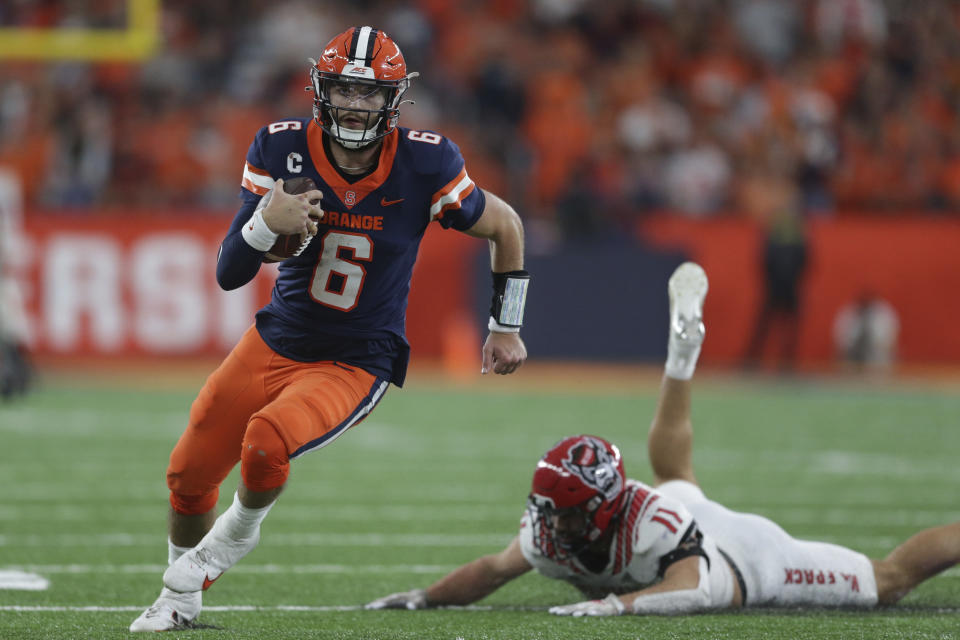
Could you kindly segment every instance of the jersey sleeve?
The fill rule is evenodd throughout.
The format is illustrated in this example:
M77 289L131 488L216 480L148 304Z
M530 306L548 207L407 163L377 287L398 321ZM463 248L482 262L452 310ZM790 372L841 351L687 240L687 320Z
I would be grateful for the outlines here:
M465 230L473 226L482 214L485 207L485 197L482 190L476 186L467 173L464 159L458 146L447 138L442 138L441 165L438 177L438 188L432 195L430 203L430 221L437 221L445 228L452 227L459 230Z
M263 146L267 130L264 126L256 135L246 155L241 182L241 196L244 202L257 201L273 187L274 181L269 172L264 157Z
M695 523L692 515L682 503L666 496L661 495L656 501L652 503L637 520L634 527L632 551L634 558L642 558L647 573L660 574L661 560L671 557L684 542L685 536Z
M218 256L216 273L218 282L223 289L228 290L236 289L253 279L262 264L262 252L250 246L243 238L241 229L250 219L261 198L272 188L274 181L265 168L262 146L266 131L264 127L258 132L247 153L241 180L241 194L242 204L235 216L225 238L221 244Z

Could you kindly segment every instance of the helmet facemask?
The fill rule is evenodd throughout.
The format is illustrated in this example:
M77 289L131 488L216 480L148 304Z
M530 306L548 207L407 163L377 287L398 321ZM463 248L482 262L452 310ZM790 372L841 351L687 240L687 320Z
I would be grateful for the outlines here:
M576 436L565 439L553 447L537 464L528 501L528 509L532 519L535 542L547 557L561 557L579 554L610 531L618 517L624 501L626 479L619 450L607 441L593 436Z
M361 149L382 138L395 128L399 117L399 106L412 78L418 74L413 73L398 81L384 81L356 77L345 74L333 74L319 71L315 64L311 69L311 83L314 94L313 115L322 130L347 149ZM350 115L360 121L353 127L344 126L341 121ZM378 91L382 96L381 100L376 99Z
M580 505L556 509L552 500L532 493L528 499L528 505L535 522L535 533L543 538L543 542L553 547L555 555L576 556L593 542L600 538L603 532L595 523L595 513L603 501L599 497L595 497Z

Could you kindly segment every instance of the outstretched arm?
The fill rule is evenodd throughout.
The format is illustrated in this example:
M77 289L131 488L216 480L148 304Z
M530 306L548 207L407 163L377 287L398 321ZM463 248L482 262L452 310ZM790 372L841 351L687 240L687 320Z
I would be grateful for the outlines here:
M556 615L587 616L607 616L633 613L642 615L649 614L678 614L694 612L709 607L710 599L705 589L706 575L701 581L699 556L691 556L676 562L667 569L661 582L644 589L618 596L612 593L603 599L583 602L550 608L550 612Z
M427 602L432 605L462 605L472 603L485 597L509 581L516 578L530 570L531 566L522 555L518 536L502 552L481 557L457 569L427 588L426 593Z
M502 287L509 277L522 275L523 280L529 278L524 270L523 228L521 220L512 207L503 200L490 192L484 191L486 201L484 212L474 225L465 231L471 236L488 239L490 243L491 269L494 275L495 288ZM518 298L502 301L508 305L519 305L519 317L509 319L505 325L502 318L491 318L490 333L483 347L482 374L492 370L499 374L508 374L513 372L525 361L527 354L525 345L519 336L519 331L526 292L524 281L521 295L508 291L507 296Z
M527 572L532 568L523 556L520 547L519 538L515 538L502 552L481 557L460 567L431 585L425 590L421 589L389 595L365 605L367 609L400 608L417 609L445 605L463 605L472 603L485 597L507 582Z

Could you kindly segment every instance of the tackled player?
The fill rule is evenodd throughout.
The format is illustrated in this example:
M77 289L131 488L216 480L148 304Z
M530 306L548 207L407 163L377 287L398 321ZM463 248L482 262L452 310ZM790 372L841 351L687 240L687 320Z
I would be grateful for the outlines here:
M692 462L691 381L704 336L701 307L708 288L706 275L698 265L686 262L675 271L668 284L671 312L667 359L658 404L648 437L648 451L655 481L653 487L626 477L619 449L602 438L584 435L565 438L548 451L537 465L519 534L503 551L473 560L426 588L389 595L368 604L368 608L418 609L442 605L463 605L479 600L509 581L533 569L547 577L563 580L579 588L590 600L550 608L552 615L605 616L625 614L679 614L711 609L739 609L746 606L824 607L828 606L869 607L896 603L919 583L960 562L960 521L919 532L878 561L837 545L794 539L775 523L758 515L734 512L707 498L695 479Z
M526 347L519 336L529 275L523 269L523 230L519 217L505 201L474 185L457 145L436 132L398 128L399 107L415 73L408 73L400 47L382 31L368 26L350 28L329 41L309 70L314 117L280 120L260 129L249 149L242 179L242 204L222 244L217 269L218 282L229 291L251 281L279 236L315 236L311 242L295 242L298 254L282 261L271 302L256 314L256 321L206 383L192 406L188 426L172 452L166 478L170 493L168 567L158 599L131 624L130 631L161 631L188 628L201 612L202 592L258 544L261 524L286 483L291 459L326 446L368 415L382 398L389 384L403 385L409 354L404 328L410 281L420 242L430 221L489 241L494 289L488 336L482 348L482 373L512 374L526 359ZM242 478L232 504L219 518L215 512L219 486L239 461ZM293 195L278 187L291 178L311 178L318 188ZM273 195L263 207L257 207L269 192Z

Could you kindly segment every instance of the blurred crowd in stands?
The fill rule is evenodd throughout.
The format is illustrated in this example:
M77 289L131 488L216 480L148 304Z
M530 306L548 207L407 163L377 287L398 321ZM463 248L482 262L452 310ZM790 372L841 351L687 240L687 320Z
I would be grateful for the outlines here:
M145 63L0 63L0 164L15 167L24 182L28 208L63 209L119 208L230 211L236 206L244 155L257 128L278 118L310 115L307 64L329 38L353 24L371 24L387 31L402 47L410 69L420 71L402 111L401 125L440 131L461 144L473 179L515 204L533 229L551 229L560 237L604 236L657 211L697 217L767 214L786 205L809 215L958 215L960 200L960 3L949 0L441 0L331 2L266 0L162 0L162 49ZM123 26L124 0L65 2L6 0L0 10L0 26Z

